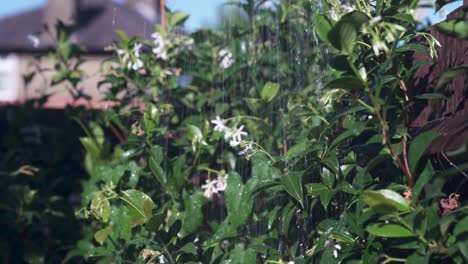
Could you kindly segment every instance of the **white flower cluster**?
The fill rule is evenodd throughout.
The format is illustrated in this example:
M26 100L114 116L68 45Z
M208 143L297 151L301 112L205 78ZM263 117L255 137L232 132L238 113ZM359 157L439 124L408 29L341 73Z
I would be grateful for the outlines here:
M222 48L224 49L220 49L217 54L219 60L220 60L219 64L221 68L226 69L230 67L235 61L233 57L233 54L226 48Z
M142 68L143 67L143 63L141 59L140 58L140 52L142 45L141 43L135 43L132 50L117 49L116 51L123 65L128 69L132 69L136 71Z
M218 131L223 133L225 141L229 141L229 145L232 147L239 147L242 149L239 153L239 155L245 155L248 160L257 150L254 145L253 141L246 141L242 139L243 136L247 136L248 134L247 132L243 131L244 127L243 125L239 127L235 126L231 127L226 126L227 120L221 119L218 115L215 119L210 122L215 125L214 131Z
M207 179L204 185L201 186L202 189L204 189L204 196L209 199L213 199L212 198L214 194L219 194L220 191L225 191L225 190L227 186L227 175L218 175L217 179L215 179L211 180Z
M216 116L216 119L212 120L211 119L211 123L215 125L214 131L218 131L224 133L224 138L226 141L230 140L230 146L237 146L241 144L243 142L242 137L248 135L248 133L244 131L243 130L244 126L243 125L238 128L236 127L230 127L226 126L227 120L223 120L218 116Z
M194 41L192 38L176 34L172 34L167 38L158 32L154 32L151 36L153 40L154 47L153 47L152 51L156 56L158 58L165 61L168 60L168 53L171 47L176 47L176 53L185 50L193 50Z

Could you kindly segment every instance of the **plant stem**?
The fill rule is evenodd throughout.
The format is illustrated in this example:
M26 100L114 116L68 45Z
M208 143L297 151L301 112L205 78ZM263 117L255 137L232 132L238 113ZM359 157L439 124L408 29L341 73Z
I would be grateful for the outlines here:
M373 111L378 119L382 130L383 144L387 145L388 149L389 149L392 156L398 165L405 175L407 180L408 188L412 190L412 177L408 166L407 168L396 152L391 143L390 137L388 133L388 126L386 121L380 112L381 108L377 100L368 86L367 81L362 78L354 64L351 60L351 56L347 56L347 61L349 65L356 77L360 80L364 87L365 94L370 98L372 105ZM367 104L364 105L367 106Z

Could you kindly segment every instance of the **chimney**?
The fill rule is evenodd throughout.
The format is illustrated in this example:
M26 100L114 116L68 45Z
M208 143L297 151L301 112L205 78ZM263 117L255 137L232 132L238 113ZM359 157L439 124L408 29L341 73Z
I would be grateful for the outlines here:
M157 22L159 19L160 0L127 0L127 5L131 8L136 11L141 15L148 20L152 22Z
M44 15L43 22L47 25L49 29L53 31L58 20L62 21L66 24L70 24L74 22L77 14L79 0L48 0Z

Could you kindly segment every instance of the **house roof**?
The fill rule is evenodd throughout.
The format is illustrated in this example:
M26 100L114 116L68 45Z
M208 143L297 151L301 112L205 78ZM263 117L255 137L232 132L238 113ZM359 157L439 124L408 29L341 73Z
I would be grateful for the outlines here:
M112 44L117 38L115 30L119 29L125 32L130 36L140 35L144 38L149 38L154 29L153 22L145 18L138 12L125 5L114 2L110 0L81 0L77 20L77 29L72 38L77 44L86 48L88 53L105 53L104 48ZM23 53L41 53L53 48L54 42L48 34L44 34L44 19L45 7L44 7L0 20L0 53L14 52ZM35 47L32 38L36 37L39 42Z

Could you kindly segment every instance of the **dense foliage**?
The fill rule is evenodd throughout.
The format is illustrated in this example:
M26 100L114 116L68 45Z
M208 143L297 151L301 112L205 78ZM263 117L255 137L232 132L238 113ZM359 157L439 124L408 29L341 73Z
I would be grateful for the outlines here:
M412 13L417 1L286 1L246 1L229 3L241 15L237 22L220 30L201 30L189 35L179 33L187 14L170 13L166 26L156 25L152 39L131 38L118 31L120 39L111 47L116 55L109 59L101 86L110 107L93 118L74 118L85 134L78 139L86 151L83 163L89 179L82 181L81 206L74 209L81 224L81 238L67 254L64 261L107 263L381 263L399 262L418 263L465 262L468 258L466 207L460 206L460 196L453 190L444 189L445 182L465 168L466 164L446 170L435 168L424 151L439 134L430 131L412 137L407 129L411 104L406 85L420 65L406 65L406 52L426 52L436 57L438 41L427 33L418 31ZM79 48L69 43L65 29L54 57L59 71L54 83L70 83L70 91L76 98L84 97L79 88ZM437 94L426 94L420 98L441 97Z

